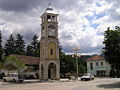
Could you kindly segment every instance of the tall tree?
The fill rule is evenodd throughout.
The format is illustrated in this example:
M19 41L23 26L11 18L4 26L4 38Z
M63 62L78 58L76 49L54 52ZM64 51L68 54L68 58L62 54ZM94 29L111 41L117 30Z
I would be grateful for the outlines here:
M75 74L76 73L76 69L75 66L76 68L76 63L74 58L72 56L63 54L62 55L60 59L60 73L64 75L64 78L68 72L70 74Z
M103 44L104 42L105 45L104 50L104 54L107 61L111 64L112 70L116 72L116 75L120 76L120 27L116 26L115 29L116 30L110 30L110 28L107 28L107 32L106 30L104 36L105 36Z
M34 56L36 57L40 57L40 41L38 39L36 51Z
M24 37L19 34L16 35L15 46L15 54L24 55L25 53L25 43L23 39L23 38Z
M38 37L37 35L34 35L32 39L31 45L32 45L34 50L37 49L37 48L38 39L37 41Z
M59 49L60 63L60 71L61 75L64 75L61 77L66 77L66 74L69 74L67 73L72 74L76 72L75 69L76 71L75 64L75 60L72 56L68 55L64 55L66 54L62 51L62 47L60 46L59 45Z
M40 43L38 39L38 36L36 35L34 35L30 44L29 43L26 49L26 55L30 56L39 57L40 55Z
M32 47L29 43L26 48L26 55L29 56L33 56L33 54L32 51L33 53Z
M2 59L2 34L0 29L0 62Z
M11 55L9 54L14 54L15 52L15 40L12 34L11 34L9 38L5 43L5 52L6 56Z
M76 72L76 58L74 57L71 56L73 55L66 55L64 54L66 53L62 52L62 48L60 45L59 49L60 63L60 72L63 76L64 75L65 78L67 73L72 74L74 74L75 76ZM86 71L86 64L85 59L88 57L86 56L82 56L79 58L80 57L77 58L78 62L78 73L81 74L85 73Z
M36 35L34 35L32 40L31 44L33 51L33 56L37 56L37 55L38 51L37 53L38 47L38 36Z

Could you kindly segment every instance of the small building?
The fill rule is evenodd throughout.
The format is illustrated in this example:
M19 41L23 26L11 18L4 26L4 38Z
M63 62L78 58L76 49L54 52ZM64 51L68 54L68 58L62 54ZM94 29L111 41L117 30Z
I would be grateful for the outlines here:
M105 76L109 76L110 72L110 65L105 59L103 56L102 56L97 55L93 56L89 58L85 61L87 61L87 73L91 73L92 74L95 76L104 77Z
M21 70L23 74L24 74L26 78L38 78L39 62L40 57L39 59L39 57L28 56L20 55L11 55L9 56L14 56L15 58L19 60L25 64L26 64L27 67L23 70Z
M26 78L38 78L39 64L39 59L41 58L37 57L30 56L18 55L9 55L15 57L16 59L24 63L26 66L25 68L21 70L17 70L15 66L14 65L8 64L7 68L8 67L9 67L10 65L11 69L4 69L0 70L0 72L5 74L6 75L10 74L11 73L23 73L21 74L25 75Z

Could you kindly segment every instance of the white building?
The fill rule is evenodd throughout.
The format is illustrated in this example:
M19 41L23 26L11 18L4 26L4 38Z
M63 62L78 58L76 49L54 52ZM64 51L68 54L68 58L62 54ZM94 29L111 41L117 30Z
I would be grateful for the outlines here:
M96 76L109 76L110 72L110 64L108 64L104 57L96 55L97 56L92 56L92 57L87 59L87 73L90 73Z

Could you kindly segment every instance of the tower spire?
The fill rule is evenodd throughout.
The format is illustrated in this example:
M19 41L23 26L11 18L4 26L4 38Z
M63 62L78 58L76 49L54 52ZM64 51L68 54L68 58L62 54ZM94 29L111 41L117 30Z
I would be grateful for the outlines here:
M51 4L51 0L50 0L48 5L50 8Z

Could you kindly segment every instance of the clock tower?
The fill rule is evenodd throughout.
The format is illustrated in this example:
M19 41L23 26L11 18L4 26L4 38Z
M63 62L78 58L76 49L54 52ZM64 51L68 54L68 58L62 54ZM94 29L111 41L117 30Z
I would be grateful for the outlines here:
M47 80L49 79L54 80L59 80L60 78L60 67L59 52L59 46L58 31L58 25L57 18L58 14L55 12L54 11L50 6L49 4L49 6L45 11L41 17L42 21L41 19L41 32L40 47L40 55L39 70L39 79L42 80Z

